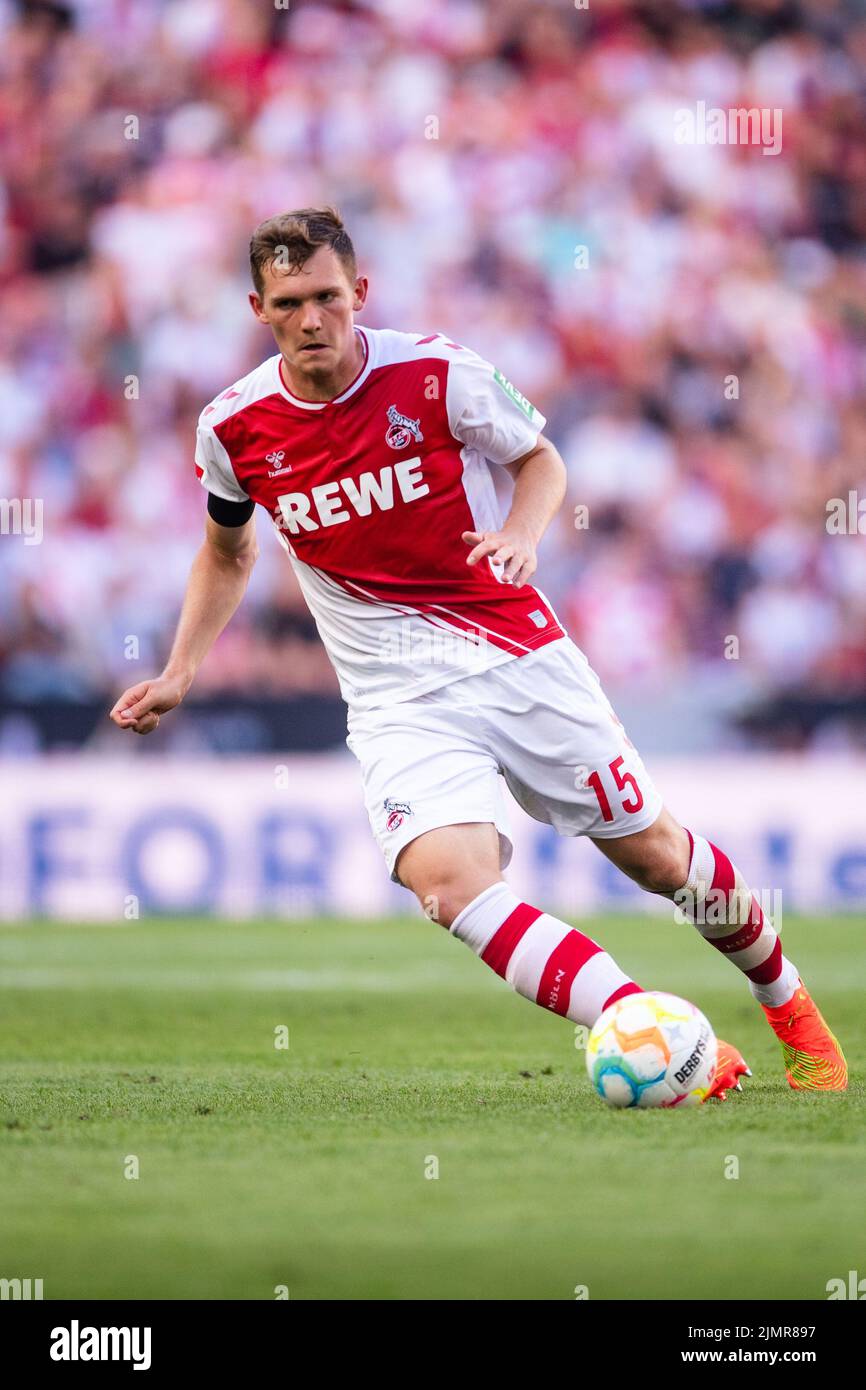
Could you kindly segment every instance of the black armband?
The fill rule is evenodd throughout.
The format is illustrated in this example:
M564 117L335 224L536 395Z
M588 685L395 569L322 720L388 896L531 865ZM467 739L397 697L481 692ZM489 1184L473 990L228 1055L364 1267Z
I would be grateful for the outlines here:
M208 492L207 509L209 515L217 524L227 527L237 527L245 524L253 514L255 505L253 501L249 499L241 502L230 501Z

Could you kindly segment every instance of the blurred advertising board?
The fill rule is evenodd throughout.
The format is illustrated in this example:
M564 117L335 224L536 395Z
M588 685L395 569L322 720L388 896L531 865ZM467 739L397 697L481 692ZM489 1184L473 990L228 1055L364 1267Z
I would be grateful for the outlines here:
M115 761L78 756L0 761L0 920L45 917L123 921L139 915L214 914L233 917L330 915L366 917L421 910L406 890L390 882L363 808L359 767L352 756L341 752L310 757L170 760L146 757ZM728 757L715 759L655 759L649 768L675 816L724 848L756 890L781 892L785 912L857 911L866 907L866 758ZM521 897L550 911L576 916L603 910L630 911L653 903L585 841L565 839L523 814L503 787L515 851L507 877Z

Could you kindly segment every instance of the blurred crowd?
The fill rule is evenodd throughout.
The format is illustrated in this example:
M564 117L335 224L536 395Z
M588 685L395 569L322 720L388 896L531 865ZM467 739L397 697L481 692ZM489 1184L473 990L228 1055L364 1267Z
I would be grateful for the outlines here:
M860 4L817 0L659 0L651 4L558 0L357 0L353 3L253 0L80 0L0 3L0 497L44 499L43 543L0 536L0 697L12 702L103 699L157 669L166 656L206 502L191 465L196 415L211 397L274 350L247 307L249 230L276 210L331 202L341 208L372 286L362 323L447 334L489 356L541 410L569 468L569 498L543 545L538 580L616 700L626 694L665 707L671 692L698 689L730 710L789 694L837 700L866 693L866 536L827 531L827 500L866 494L866 19ZM276 538L266 535L248 599L201 673L197 690L271 697L337 688ZM676 113L700 104L782 111L782 151L765 154L759 144L680 144Z

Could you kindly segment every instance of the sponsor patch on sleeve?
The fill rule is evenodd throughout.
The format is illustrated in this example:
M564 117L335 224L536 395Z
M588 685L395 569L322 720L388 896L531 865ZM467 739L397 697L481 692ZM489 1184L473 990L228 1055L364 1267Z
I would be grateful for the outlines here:
M532 404L498 369L494 369L494 379L501 388L520 409L521 409L531 421L535 414L535 408Z

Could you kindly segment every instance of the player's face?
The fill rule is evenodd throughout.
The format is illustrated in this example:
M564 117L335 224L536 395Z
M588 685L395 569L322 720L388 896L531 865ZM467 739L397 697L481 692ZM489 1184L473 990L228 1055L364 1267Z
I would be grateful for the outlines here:
M355 360L354 312L362 307L366 297L367 281L364 276L351 283L342 263L330 247L320 247L301 268L295 269L270 265L263 272L263 294L250 293L250 302L257 318L270 327L278 347L291 372L311 381L325 381L339 374L342 366Z

